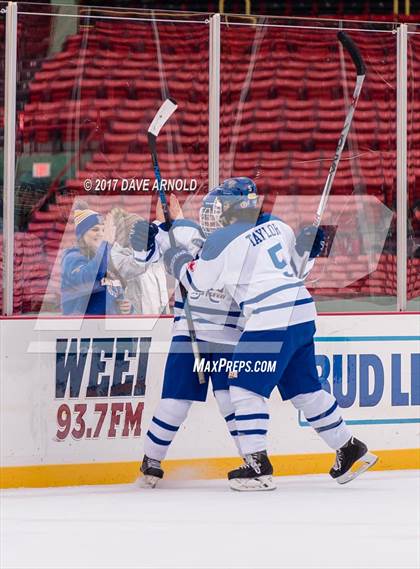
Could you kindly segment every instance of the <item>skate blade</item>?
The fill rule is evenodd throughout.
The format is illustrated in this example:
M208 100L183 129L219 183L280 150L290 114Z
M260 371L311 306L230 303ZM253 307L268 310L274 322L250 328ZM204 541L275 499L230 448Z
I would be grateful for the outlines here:
M139 479L139 484L141 488L155 488L158 483L161 479L155 476L147 475L145 475Z
M345 484L353 480L362 474L367 470L376 464L378 460L377 456L369 452L368 452L355 462L361 462L361 465L356 470L352 471L350 470L341 476L336 479L337 483L341 484Z
M229 480L229 484L231 489L237 491L264 491L273 490L277 488L273 481L271 476L267 475L256 478L248 479L243 479L237 478Z

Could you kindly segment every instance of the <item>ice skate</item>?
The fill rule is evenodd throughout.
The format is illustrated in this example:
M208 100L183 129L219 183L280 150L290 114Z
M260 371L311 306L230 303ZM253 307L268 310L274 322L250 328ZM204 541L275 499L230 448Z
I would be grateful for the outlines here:
M163 477L164 472L162 468L159 460L153 459L148 457L144 455L142 463L140 470L144 476L141 481L142 485L149 488L154 488L157 484Z
M238 468L228 473L229 484L232 489L238 491L257 491L274 490L276 487L272 480L273 468L267 455L267 451L261 451L244 456L244 464Z
M366 445L354 437L351 437L349 441L339 449L336 452L336 461L330 472L331 477L336 480L339 484L344 484L350 482L370 468L377 462L378 458L377 456L369 452ZM350 470L356 462L360 462L359 467L354 470Z

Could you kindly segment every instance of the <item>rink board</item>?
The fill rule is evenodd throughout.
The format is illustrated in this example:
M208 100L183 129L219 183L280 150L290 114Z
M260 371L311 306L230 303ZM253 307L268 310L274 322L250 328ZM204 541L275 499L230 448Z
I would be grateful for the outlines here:
M73 318L16 318L0 320L0 416L1 487L120 483L133 481L137 477L144 436L160 395L162 376L171 335L172 318L95 318L82 320ZM317 322L316 348L318 371L327 388L333 391L343 409L344 416L354 433L380 454L378 469L419 468L420 392L419 314L321 315ZM213 396L209 394L206 404L194 404L187 421L171 446L165 468L168 478L186 479L223 477L228 469L238 464L235 448L227 433L225 423L218 413ZM270 401L269 449L278 475L328 472L333 456L294 408L274 393Z

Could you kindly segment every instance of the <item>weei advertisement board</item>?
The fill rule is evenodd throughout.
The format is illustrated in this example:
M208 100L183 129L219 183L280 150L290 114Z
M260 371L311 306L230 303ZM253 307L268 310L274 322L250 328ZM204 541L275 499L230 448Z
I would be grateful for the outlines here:
M138 476L144 436L160 396L164 367L171 337L172 317L58 318L6 318L0 320L1 458L1 487L116 483L133 482ZM353 432L379 454L378 469L419 468L418 440L420 423L420 327L418 314L320 315L317 321L316 349L318 370L325 388L334 393ZM169 451L164 470L168 478L186 479L224 477L228 469L238 464L236 451L210 389L206 403L195 403ZM269 449L277 475L327 472L333 461L333 454L289 402L282 402L278 393L273 391L270 403Z

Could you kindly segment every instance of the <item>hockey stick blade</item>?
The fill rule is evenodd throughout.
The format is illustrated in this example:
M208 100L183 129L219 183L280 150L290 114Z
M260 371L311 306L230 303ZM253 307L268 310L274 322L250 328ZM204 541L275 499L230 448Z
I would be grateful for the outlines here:
M169 222L166 198L164 193L161 188L161 177L157 155L157 138L160 131L172 115L176 110L178 106L175 100L171 98L167 98L163 103L155 115L148 129L148 143L152 158L155 174L158 181L158 191L161 199L165 217L165 221Z
M156 138L162 128L176 110L178 105L174 99L167 98L161 106L157 112L150 125L148 130L148 134L153 136Z
M356 68L357 75L366 75L366 67L364 63L363 59L360 53L359 49L352 39L344 32L340 31L337 35L338 39L343 46L349 53Z

